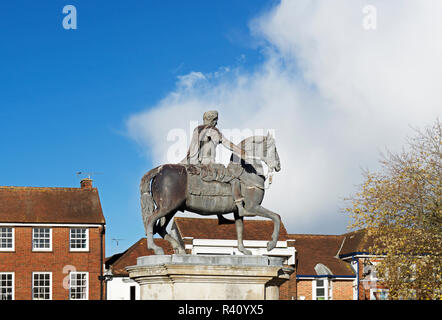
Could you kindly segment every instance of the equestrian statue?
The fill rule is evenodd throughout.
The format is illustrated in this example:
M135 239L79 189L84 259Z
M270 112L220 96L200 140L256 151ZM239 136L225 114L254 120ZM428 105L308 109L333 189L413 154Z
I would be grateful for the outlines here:
M278 240L281 219L279 215L261 206L265 191L265 181L268 177L271 184L273 171L280 172L280 162L274 138L270 133L265 136L254 136L246 138L237 145L226 139L216 126L218 121L218 111L209 111L204 113L203 120L203 125L197 126L194 130L189 149L185 158L179 164L167 164L161 165L149 171L142 177L140 187L142 216L146 234L148 248L154 250L155 254L164 254L163 249L154 243L153 235L157 234L169 241L176 253L185 254L184 246L175 235L168 233L166 229L169 222L178 211L187 211L203 215L217 215L220 223L234 223L224 217L225 214L233 213L236 228L239 251L246 255L251 255L250 251L245 248L243 242L243 217L249 217L260 216L272 219L274 224L272 239L267 244L267 251L274 249ZM221 144L233 152L227 167L215 161L216 153L216 147ZM268 176L264 174L263 161L268 166Z

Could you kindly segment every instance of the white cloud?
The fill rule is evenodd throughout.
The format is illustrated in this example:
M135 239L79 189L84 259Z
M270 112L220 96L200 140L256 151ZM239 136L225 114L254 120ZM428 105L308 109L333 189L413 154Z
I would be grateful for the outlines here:
M189 121L201 119L204 111L216 109L220 112L220 129L268 128L276 130L276 140L283 170L274 177L274 182L262 205L281 214L288 231L293 233L304 232L332 233L345 231L347 218L339 210L341 199L354 191L354 185L361 182L360 167L376 168L379 152L386 147L394 149L402 145L411 125L420 126L431 124L440 113L442 98L442 22L437 15L442 9L442 1L369 1L377 9L377 26L375 30L365 30L362 25L366 1L283 1L269 12L253 20L249 26L255 37L264 41L265 62L250 74L241 69L221 68L210 74L195 72L178 77L177 88L154 106L139 114L132 115L127 123L129 134L144 146L157 165L166 161L167 150L175 141L167 141L169 130L181 127L189 136Z

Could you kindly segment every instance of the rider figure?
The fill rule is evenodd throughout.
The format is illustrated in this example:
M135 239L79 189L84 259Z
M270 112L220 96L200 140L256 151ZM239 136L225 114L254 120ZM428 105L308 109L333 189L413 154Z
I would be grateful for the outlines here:
M204 124L195 128L193 134L188 153L181 163L186 164L215 164L216 150L217 145L221 144L230 150L242 159L245 159L245 152L240 148L227 139L222 134L216 127L218 119L218 111L208 111L204 113L203 118ZM232 196L237 207L239 216L244 216L245 210L243 203L244 198L242 197L241 192L240 182L238 178L234 178L230 182L232 189ZM219 216L221 222L222 217Z

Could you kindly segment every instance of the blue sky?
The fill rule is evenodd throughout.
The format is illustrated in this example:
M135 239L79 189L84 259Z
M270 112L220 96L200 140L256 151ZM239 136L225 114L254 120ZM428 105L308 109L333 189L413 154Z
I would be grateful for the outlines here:
M256 0L234 1L63 1L56 0L35 1L0 1L0 30L1 38L0 63L0 115L1 137L0 184L12 186L61 187L79 187L78 171L99 172L92 177L99 191L103 208L107 221L107 255L112 254L129 246L144 235L139 210L138 187L140 175L152 166L145 152L125 133L125 121L130 114L144 109L160 99L175 86L177 76L197 69L201 71L215 70L221 65L231 64L245 55L244 67L251 67L262 58L248 32L248 20L273 2ZM63 7L68 4L76 6L78 29L66 30L62 27ZM122 238L118 248L112 238Z
M189 130L189 122L200 119L203 112L216 107L220 111L220 129L274 129L282 170L274 177L272 187L266 193L263 206L279 213L289 233L339 234L347 231L348 218L339 210L344 206L342 199L355 192L355 186L361 183L361 168L378 169L379 152L400 150L411 127L423 127L432 124L441 111L442 55L442 2L438 0L371 0L368 12L366 0L235 0L147 1L49 0L33 1L0 1L0 151L0 186L79 187L77 171L93 172L94 186L98 188L104 213L107 219L106 254L110 255L124 250L144 235L140 212L138 185L143 174L163 161L172 143L166 139L171 129ZM76 6L78 29L66 31L62 26L64 5ZM366 27L367 14L374 25ZM114 239L122 239L117 247Z

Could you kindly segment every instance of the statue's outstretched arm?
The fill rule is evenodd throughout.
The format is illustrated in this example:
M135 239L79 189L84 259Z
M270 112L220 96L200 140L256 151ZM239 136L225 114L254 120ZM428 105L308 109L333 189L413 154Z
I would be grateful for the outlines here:
M241 158L241 159L245 159L246 156L245 151L230 141L224 136L220 133L221 141L222 145L224 146L230 150L235 154Z

